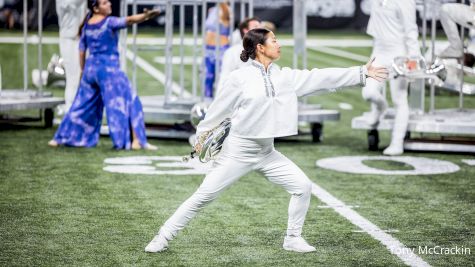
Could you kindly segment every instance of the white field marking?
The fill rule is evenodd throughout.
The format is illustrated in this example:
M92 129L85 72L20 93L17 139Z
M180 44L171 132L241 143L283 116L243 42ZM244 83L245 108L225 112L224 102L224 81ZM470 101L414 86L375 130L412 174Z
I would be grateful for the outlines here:
M147 73L163 84L165 84L165 74L159 70L152 66L152 65L142 58L140 56L136 55L136 64L141 68ZM180 85L179 85L175 82L172 81L172 92L178 95L180 95L181 89ZM132 61L134 56L134 52L127 48L126 53L126 57L130 60ZM191 96L191 95L188 91L184 90L183 91L183 97L188 98L192 97Z
M191 56L185 56L183 59L183 63L186 65L192 65L194 61L193 57ZM160 56L158 56L153 59L155 63L164 64L166 63L166 57ZM181 64L181 58L177 56L173 56L175 57L172 57L172 64ZM201 64L202 60L202 56L196 58L196 60L197 64Z
M463 159L462 162L464 162L466 164L471 166L475 166L475 159Z
M338 207L342 207L343 206L333 205L335 206L324 205L320 205L316 207L318 208L322 208L322 209ZM345 205L346 207L353 208L358 208L361 206L357 205Z
M351 104L343 102L340 102L338 105L339 108L345 110L353 110L353 106Z
M317 197L321 201L331 207L339 214L345 218L375 239L381 242L390 252L398 257L406 264L410 266L431 266L396 239L382 230L380 228L363 217L344 203L313 182L312 190L312 194Z
M354 53L342 50L329 47L309 47L310 50L312 50L332 55L349 59L360 62L365 63L369 60L369 57Z
M335 61L335 60L330 58L322 57L314 56L316 57L312 57L312 60L316 60L314 61L318 64L324 64L329 66L330 67L339 67L339 66ZM312 68L312 66L308 66L308 68ZM309 59L311 58L309 57L308 57ZM307 65L309 65L308 62ZM313 67L315 67L314 65Z
M200 162L195 158L187 162L182 162L182 157L176 156L133 156L129 157L106 158L103 163L106 164L103 169L105 171L115 173L137 174L156 175L200 175L207 174L212 165L212 161L205 164Z
M370 39L321 39L309 38L305 41L308 48L315 47L372 47L374 42ZM136 43L139 45L158 45L165 46L165 38L156 38L138 37ZM21 44L23 43L23 37L0 37L0 43ZM59 38L57 37L42 37L42 44L59 44ZM294 41L290 38L278 38L279 43L283 46L294 46ZM37 35L31 35L27 38L27 42L31 44L37 44L39 39ZM184 38L184 45L189 46L194 46L193 38ZM448 41L435 41L436 47L444 47L448 45ZM180 41L178 38L174 38L173 45L180 45ZM133 40L130 36L127 40L127 44L129 45L133 44ZM198 38L197 45L202 46L202 39Z
M398 175L419 175L442 174L451 173L459 171L460 167L457 165L448 161L420 157L402 156L342 156L340 157L325 158L316 161L316 166L323 168L340 172L360 174ZM386 170L369 167L362 161L366 160L377 160L394 161L404 163L413 167L415 169L409 170Z
M396 229L389 229L387 230L381 230L382 232L387 233L397 233L400 231ZM362 230L354 230L351 232L358 233L366 233L366 231Z

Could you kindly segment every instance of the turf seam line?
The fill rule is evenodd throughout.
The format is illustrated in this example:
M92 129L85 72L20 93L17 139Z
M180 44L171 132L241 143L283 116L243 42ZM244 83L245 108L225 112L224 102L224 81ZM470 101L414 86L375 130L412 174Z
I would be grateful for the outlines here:
M390 235L349 207L343 202L332 195L326 190L314 183L312 183L312 194L321 201L329 206L339 214L348 220L353 224L370 235L370 236L379 241L393 254L400 258L403 262L409 266L431 266L426 262L414 253L398 240Z

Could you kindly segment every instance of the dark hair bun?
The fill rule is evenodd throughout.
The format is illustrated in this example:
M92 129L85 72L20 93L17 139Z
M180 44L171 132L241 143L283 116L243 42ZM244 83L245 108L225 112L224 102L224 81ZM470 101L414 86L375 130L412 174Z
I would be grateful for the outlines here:
M249 59L249 55L247 51L245 50L244 49L241 53L240 58L243 62L247 62Z

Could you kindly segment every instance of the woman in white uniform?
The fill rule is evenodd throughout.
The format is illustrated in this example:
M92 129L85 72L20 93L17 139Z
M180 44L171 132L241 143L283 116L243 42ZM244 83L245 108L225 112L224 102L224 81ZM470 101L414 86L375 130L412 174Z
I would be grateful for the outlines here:
M65 113L70 109L78 90L81 72L79 57L79 37L78 30L87 10L87 1L81 0L56 0L56 9L58 16L58 21L60 30L59 34L60 38L59 45L60 49L60 53L64 63L66 79L65 96L65 108L61 111Z
M199 209L210 203L223 191L245 174L253 170L259 171L270 181L281 186L291 194L288 210L288 225L283 247L287 250L299 252L308 252L315 251L314 247L308 244L301 235L306 214L310 203L311 191L311 181L300 168L274 148L274 138L297 134L297 97L328 89L364 84L368 76L380 81L386 78L387 72L386 68L372 66L371 61L367 65L348 68L336 68L305 70L296 70L288 68L280 68L272 63L280 57L280 47L273 33L265 29L253 29L244 36L241 58L244 62L252 58L252 64L234 71L229 75L220 91L208 110L205 118L197 127L198 136L210 130L226 118L231 118L232 126L228 137L223 144L223 148L215 161L211 170L195 193L181 205L171 217L167 220L153 240L145 247L146 252L159 252L168 248L168 243L197 213ZM199 146L195 145L195 149L200 150Z
M375 0L372 5L370 18L366 32L374 38L372 55L375 59L374 65L390 67L395 57L402 56L420 56L421 54L418 39L418 28L416 22L416 8L414 0ZM403 141L406 133L409 117L409 109L407 97L408 81L404 78L390 79L390 84L391 98L396 111L390 146L382 152L386 155L399 155L403 153ZM381 93L385 83L373 80L369 80L362 92L363 99L371 102L371 115L368 121L369 126L376 128L382 115L388 106L386 100Z
M446 58L463 58L463 42L460 36L457 24L466 27L473 28L475 25L475 0L470 0L470 6L459 3L451 3L443 4L440 11L440 20L449 42L449 46L442 51L439 55L439 57Z

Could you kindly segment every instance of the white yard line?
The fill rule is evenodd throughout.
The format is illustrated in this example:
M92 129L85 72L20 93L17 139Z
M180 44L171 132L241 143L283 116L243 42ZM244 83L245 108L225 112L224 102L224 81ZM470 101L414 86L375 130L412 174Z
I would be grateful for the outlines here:
M184 66L185 65L191 65L194 63L195 59L191 56L185 56L183 59ZM162 56L158 56L154 58L153 61L160 64L166 64L166 57ZM177 56L173 56L172 59L172 64L181 64L181 57ZM201 56L196 58L196 62L197 64L201 64L202 62L202 58Z
M321 46L317 47L309 47L308 49L328 54L353 60L356 61L365 63L370 59L366 56L364 56L359 54L353 53L339 49L337 49L330 47L326 47Z
M312 194L322 201L324 203L329 206L339 214L345 218L375 239L381 242L393 254L400 258L403 262L409 266L431 266L399 241L359 214L344 203L313 182Z
M165 84L165 74L159 70L152 66L152 65L142 58L140 56L136 55L136 64L141 68L147 73L163 84ZM176 82L172 82L172 92L176 94L177 95L179 95L181 91L181 87ZM126 56L129 60L133 61L134 53L130 49L126 49ZM184 90L182 95L186 98L192 97L191 96L191 95L188 91Z
M370 39L322 39L308 38L306 41L306 46L309 47L372 47L374 42ZM138 45L165 45L165 38L160 38L140 37L136 39ZM11 37L5 36L0 38L0 43L21 44L23 43L23 37L18 36L16 37ZM45 44L58 44L59 41L58 37L42 37L42 42ZM279 43L283 46L294 46L294 40L290 38L278 38ZM30 35L28 38L28 43L35 44L38 42L38 35ZM188 46L195 46L193 38L186 37L188 38L184 38L184 44ZM435 44L438 47L444 47L448 45L448 41L436 41ZM180 38L173 38L173 45L180 45ZM134 42L130 35L127 39L127 44L131 45ZM198 37L197 44L199 47L202 43L202 39Z

